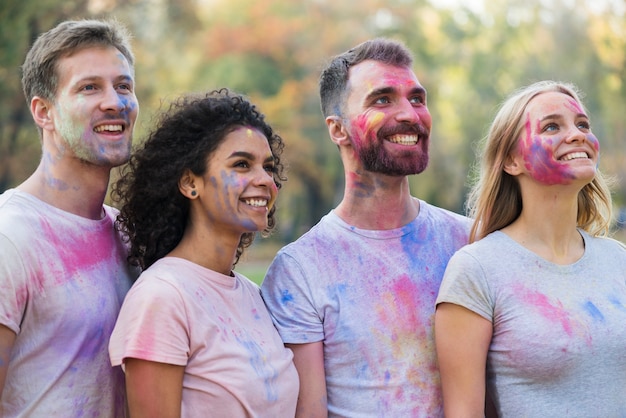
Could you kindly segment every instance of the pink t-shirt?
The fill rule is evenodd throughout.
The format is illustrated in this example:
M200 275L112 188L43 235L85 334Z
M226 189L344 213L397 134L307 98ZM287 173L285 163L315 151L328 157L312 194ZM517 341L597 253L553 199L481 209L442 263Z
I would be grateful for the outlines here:
M292 361L293 353L284 347L261 298L258 286L237 272L234 277L223 275L180 258L167 257L158 261L143 273L130 290L124 302L110 341L109 351L112 365L120 365L128 357L170 364L185 366L182 396L182 417L294 417L299 385L297 373Z

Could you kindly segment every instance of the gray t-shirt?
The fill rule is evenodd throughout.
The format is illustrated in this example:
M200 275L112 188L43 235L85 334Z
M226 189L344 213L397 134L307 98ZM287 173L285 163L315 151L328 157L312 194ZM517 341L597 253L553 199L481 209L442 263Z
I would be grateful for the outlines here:
M488 388L501 417L626 417L626 246L612 239L592 237L580 230L586 244L583 258L570 265L556 265L541 258L498 231L458 251L448 265L437 301L453 303L467 308L493 323L493 335L487 358L487 380Z
M329 417L441 417L442 413L440 383L433 338L434 303L446 264L453 253L467 242L470 219L420 201L420 213L412 222L401 228L389 230L362 230L349 225L332 212L298 240L282 249L275 258L262 285L262 293L283 340L288 343L305 343L323 341Z

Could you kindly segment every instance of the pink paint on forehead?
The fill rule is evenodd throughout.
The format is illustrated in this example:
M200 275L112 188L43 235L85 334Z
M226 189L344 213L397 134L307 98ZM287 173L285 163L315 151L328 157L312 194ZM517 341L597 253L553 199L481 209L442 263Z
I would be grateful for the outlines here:
M585 113L581 106L578 102L573 99L569 99L568 102L569 106L565 106L569 109L579 114L585 114Z

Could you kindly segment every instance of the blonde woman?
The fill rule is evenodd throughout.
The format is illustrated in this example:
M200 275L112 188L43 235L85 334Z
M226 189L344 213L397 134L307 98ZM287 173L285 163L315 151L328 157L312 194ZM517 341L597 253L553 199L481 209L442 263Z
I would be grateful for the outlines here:
M588 116L574 86L545 80L524 88L511 95L498 112L486 139L480 175L469 201L470 212L475 220L470 239L472 243L456 253L449 263L438 295L435 328L437 351L441 372L446 417L483 416L487 389L500 416L625 416L626 410L626 246L607 237L611 214L611 197L606 183L598 169L600 143L592 133Z

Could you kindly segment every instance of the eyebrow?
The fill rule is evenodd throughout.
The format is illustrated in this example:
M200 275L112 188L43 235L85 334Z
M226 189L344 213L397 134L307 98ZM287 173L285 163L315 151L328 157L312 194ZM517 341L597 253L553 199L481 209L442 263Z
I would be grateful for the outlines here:
M549 114L540 119L540 122L542 122L546 120L555 119L560 119L565 117L561 114ZM587 115L583 113L577 113L576 116L576 118L580 118L580 117L584 118L589 119L588 115Z
M87 75L75 81L74 84L80 84L92 82L99 82L103 80L108 80L108 78L101 75L97 75ZM120 81L129 83L134 84L134 80L132 76L126 74L122 74L112 78L116 82L120 82Z
M386 86L388 87L383 87L376 89L372 91L365 97L365 101L368 101L375 97L383 95L395 93L396 89L393 87ZM415 87L409 92L409 96L420 95L426 96L426 90L422 87Z
M244 151L236 151L229 155L229 158L237 158L237 157L241 158L245 158L250 160L254 160L255 156L251 153ZM267 157L264 161L265 162L274 162L275 158L273 155Z

